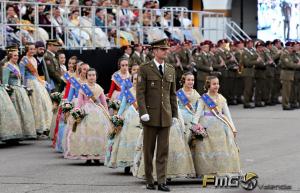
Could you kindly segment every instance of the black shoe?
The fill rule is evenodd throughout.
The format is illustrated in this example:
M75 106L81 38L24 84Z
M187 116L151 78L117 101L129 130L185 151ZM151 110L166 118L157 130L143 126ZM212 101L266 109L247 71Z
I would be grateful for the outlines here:
M260 102L261 103L257 103L256 102L255 107L264 107L265 106L264 103Z
M98 166L101 165L100 162L100 160L93 160L94 164Z
M283 107L283 110L293 110L293 108L291 107Z
M130 174L130 167L125 167L124 170L125 175L126 174Z
M158 186L158 190L167 192L171 192L170 191L169 187L165 184L159 184Z
M92 164L92 160L86 160L85 164L87 165L91 165Z
M252 104L244 104L244 108L246 109L246 108L250 109L255 108Z
M146 189L152 190L156 190L156 188L154 184L146 184Z

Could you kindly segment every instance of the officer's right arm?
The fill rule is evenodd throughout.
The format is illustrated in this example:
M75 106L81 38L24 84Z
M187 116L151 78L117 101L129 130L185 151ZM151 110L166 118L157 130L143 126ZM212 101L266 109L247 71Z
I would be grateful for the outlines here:
M147 79L145 70L145 66L143 65L142 65L138 73L137 90L137 94L136 92L138 107L139 111L139 115L142 116L146 114L148 114L146 107L145 97L146 93L147 83Z

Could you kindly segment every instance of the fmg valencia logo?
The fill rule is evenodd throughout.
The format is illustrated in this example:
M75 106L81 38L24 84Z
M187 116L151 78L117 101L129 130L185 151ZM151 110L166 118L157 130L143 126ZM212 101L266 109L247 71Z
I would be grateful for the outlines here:
M261 190L291 190L293 186L287 185L267 185L263 184L263 185L258 184L258 175L253 172L249 172L242 176L238 175L234 176L222 176L208 175L204 175L203 178L202 185L204 188L208 186L214 186L217 188L236 188L241 187L246 190L250 191L253 190L258 187Z

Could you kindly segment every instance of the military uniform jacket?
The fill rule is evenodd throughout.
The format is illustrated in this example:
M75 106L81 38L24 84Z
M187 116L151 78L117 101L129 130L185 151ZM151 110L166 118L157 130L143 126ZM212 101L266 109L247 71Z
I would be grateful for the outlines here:
M284 50L280 57L279 64L280 62L281 70L280 75L280 79L286 81L293 81L294 79L294 71L297 67L298 66L294 61L294 59L290 53L286 50Z
M197 80L201 80L205 81L207 76L209 76L212 71L210 67L212 67L212 64L210 58L211 57L210 54L202 51L201 50L200 54L195 55L195 61L196 65L195 67L197 70Z
M254 66L258 64L259 63L261 63L257 61L257 60L259 56L258 55L256 51L252 48L253 49L244 48L244 50L241 57L242 63L244 68L243 69L242 76L247 77L254 77Z
M130 66L131 66L135 64L141 65L143 62L142 56L140 53L140 57L135 51L130 57L129 62Z
M61 70L59 64L57 60L54 55L47 50L45 54L44 55L44 61L46 62L47 68L50 78L51 79L54 81L55 85L57 85L61 83L62 82L61 75Z
M264 52L258 52L258 54L262 59L262 61L261 62L257 62L255 66L255 77L258 78L266 78L266 71L267 67L266 64L267 58Z
M175 70L173 66L169 64L165 63L164 66L164 73L162 77L157 67L153 60L151 62L147 63L141 65L138 76L137 91L137 101L139 109L139 115L149 114L150 120L146 122L141 121L145 125L155 127L170 127L172 123L172 117L178 118L177 105L176 91L175 74Z
M183 48L178 54L180 60L183 68L185 70L183 71L188 71L193 70L189 67L193 61L192 53L190 52L191 51L185 48Z

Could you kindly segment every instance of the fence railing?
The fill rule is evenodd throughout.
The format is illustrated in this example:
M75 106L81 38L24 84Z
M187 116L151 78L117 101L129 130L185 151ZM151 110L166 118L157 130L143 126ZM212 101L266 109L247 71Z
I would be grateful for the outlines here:
M85 49L106 48L119 47L131 41L146 44L156 39L164 37L171 37L180 41L186 40L190 40L195 44L199 44L203 39L225 38L227 34L225 17L222 13L218 13L198 11L187 11L185 10L177 11L170 9L142 9L114 7L78 6L60 6L53 4L46 4L35 2L26 2L2 1L0 4L1 8L0 25L0 47L4 47L10 44L17 44L22 47L26 42L45 41L48 39L59 39L65 49ZM17 6L19 11L14 14L14 9L9 6L14 4Z

